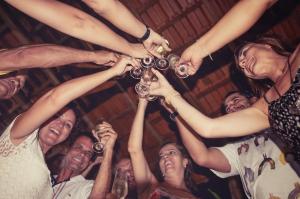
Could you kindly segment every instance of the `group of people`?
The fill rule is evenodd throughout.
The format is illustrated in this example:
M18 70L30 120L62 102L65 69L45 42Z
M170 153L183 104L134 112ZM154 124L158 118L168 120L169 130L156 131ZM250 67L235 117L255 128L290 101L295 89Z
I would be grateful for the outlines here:
M92 131L93 136L79 135L63 158L57 175L51 178L44 156L51 148L67 139L76 124L77 114L67 105L72 101L112 78L123 74L135 67L140 67L138 59L153 56L161 57L156 48L163 47L166 51L170 51L167 40L138 20L123 4L116 0L82 0L97 13L122 30L137 38L138 43L132 44L113 32L101 22L78 9L56 0L6 0L6 2L32 17L62 32L83 40L103 46L114 51L88 51L50 44L29 45L13 49L0 50L1 67L0 90L0 99L10 99L25 85L26 77L21 69L40 67L57 67L72 63L93 62L97 64L111 66L106 70L67 81L50 90L36 101L29 109L15 118L0 137L0 198L117 198L116 194L111 191L112 167L112 162L117 134L111 125L106 122L99 124L98 129L104 132L99 139L96 132ZM129 159L122 160L115 166L127 173L130 187L128 198L196 198L197 189L191 177L191 159L198 165L209 168L217 175L221 177L240 175L247 198L297 198L300 193L300 73L299 44L292 53L288 52L275 39L265 38L252 42L247 42L236 50L235 55L236 66L253 82L263 79L271 80L271 84L259 86L261 97L251 101L240 92L236 91L229 94L224 101L224 108L227 114L216 118L209 118L191 105L183 98L159 71L152 70L158 81L151 82L149 94L163 97L161 104L175 119L183 145L175 143L164 143L159 151L158 158L159 175L153 175L142 148L144 118L148 100L140 98L128 141ZM183 52L179 62L188 64L190 76L195 74L201 65L203 58L209 55L247 31L276 0L244 0L238 2L216 25ZM94 181L85 180L84 175L93 163L93 138L104 144L104 151L100 166ZM207 138L246 136L241 141L227 144L223 147L207 148L199 136Z

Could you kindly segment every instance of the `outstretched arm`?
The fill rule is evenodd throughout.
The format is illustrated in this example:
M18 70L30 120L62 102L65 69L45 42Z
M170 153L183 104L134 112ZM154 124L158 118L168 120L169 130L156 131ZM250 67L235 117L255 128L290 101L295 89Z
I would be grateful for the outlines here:
M0 70L8 71L21 69L28 68L34 68L38 67L45 68L55 67L75 63L92 62L98 64L109 64L117 62L117 56L115 53L107 51L89 51L76 49L57 45L53 44L40 44L38 45L28 45L13 49L9 49L0 51Z
M156 95L165 97L167 104L172 105L186 123L193 128L193 130L202 136L207 138L228 137L236 137L255 133L260 131L269 127L269 123L268 118L260 108L251 107L238 112L233 113L213 119L206 116L196 109L183 99L179 93L170 85L162 74L156 70L153 70L154 74L158 77L158 82L153 82L150 86L150 95Z
M145 25L136 18L119 0L81 0L89 6L96 12L103 17L125 32L137 38L141 38L145 34L147 29ZM157 46L162 45L167 51L172 50L168 46L168 44L166 40L150 28L150 33L149 38L143 42L146 49L156 56L161 57L161 55L155 51Z
M122 53L141 58L146 56L147 52L142 45L131 44L123 38L115 33L104 24L95 18L76 8L56 0L28 0L24 1L16 0L6 0L6 2L28 15L40 21L57 30L74 37L117 51Z
M11 131L11 138L14 143L18 144L21 142L36 129L71 101L77 98L101 84L113 77L122 74L132 68L127 64L136 65L130 58L126 57L122 57L113 67L105 71L73 79L62 84L51 90L40 98L34 105L21 115L17 119L14 124Z
M101 133L101 141L104 145L104 148L103 159L94 183L91 193L89 197L91 199L106 198L106 197L109 192L110 183L111 177L111 170L112 164L113 150L117 137L117 133L113 130L111 125L105 122L103 122L103 123L99 125L99 129L106 133Z
M254 24L263 14L266 10L274 4L278 0L240 0L228 13L219 20L215 26L214 26L205 34L189 47L182 53L180 62L183 63L184 62L192 64L193 68L198 69L201 63L203 58L223 47L225 45L238 37L244 33L251 28Z
M143 128L145 112L147 104L148 103L146 99L139 99L139 102L137 112L134 119L129 138L128 145L128 151L130 155L132 163L135 179L138 188L138 192L141 193L148 185L153 184L157 182L156 179L152 173L150 169L144 154L142 146L143 134Z
M186 148L194 161L199 165L211 169L222 172L229 172L230 170L230 165L227 159L220 150L219 150L215 148L207 148L203 141L198 137L200 136L197 137L183 120L180 116L178 116L174 118L177 126L183 143ZM170 107L166 105L164 101L161 101L162 106L170 113L174 112L174 110Z

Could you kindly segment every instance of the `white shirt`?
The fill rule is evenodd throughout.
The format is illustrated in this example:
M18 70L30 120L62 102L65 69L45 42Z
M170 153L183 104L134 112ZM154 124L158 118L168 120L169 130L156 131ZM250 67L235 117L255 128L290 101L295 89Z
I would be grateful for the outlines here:
M223 178L236 175L240 175L245 192L248 198L259 199L268 199L273 197L277 199L288 199L290 194L292 195L296 190L296 186L300 185L300 180L295 172L285 160L283 154L270 138L267 139L263 136L256 136L256 137L230 144L218 148L226 157L231 167L231 171L228 173L224 173L212 170L216 175Z
M77 199L87 199L89 196L91 192L93 185L94 181L92 180L86 180L83 176L79 175L78 176L72 177L69 181L65 181L58 184L53 187L54 191L54 195L53 199L64 199L68 198Z
M10 134L11 128L15 120L14 120L4 132L0 137L0 199L42 199L52 198L53 194L51 184L50 173L44 160L44 156L43 154L37 138L38 129L36 130L21 143L17 146L12 143L10 139Z

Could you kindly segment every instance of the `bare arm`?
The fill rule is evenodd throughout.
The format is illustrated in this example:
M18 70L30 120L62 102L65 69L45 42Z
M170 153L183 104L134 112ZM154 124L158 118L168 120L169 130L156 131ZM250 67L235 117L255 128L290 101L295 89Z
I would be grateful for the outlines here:
M28 0L24 1L14 0L6 0L6 2L30 16L40 21L57 30L69 35L95 44L100 45L113 50L136 57L146 57L147 52L142 45L137 45L131 44L108 28L106 25L99 21L95 18L76 8L55 0Z
M109 62L117 62L117 57L112 52L104 51L90 51L80 50L72 48L51 44L42 44L38 45L31 45L23 46L18 48L0 51L0 64L1 70L15 70L27 68L34 68L38 67L45 68L55 67L74 63L93 62L99 64L105 64Z
M263 14L266 10L274 4L278 0L240 0L234 7L230 9L228 13L219 20L215 26L214 26L205 34L183 52L181 58L181 62L191 62L194 67L199 67L204 57L214 52L241 35L251 28L254 24Z
M138 188L138 192L143 192L143 191L149 184L153 184L157 182L149 167L142 148L143 132L143 127L145 111L147 105L147 101L144 99L140 99L139 102L137 112L134 119L131 131L129 138L128 147L128 151L130 155L132 163L135 179Z
M137 38L141 38L146 31L146 26L135 17L120 1L116 0L81 0L85 3L90 7L97 13L106 19L125 32L126 32Z
M193 128L193 130L202 136L207 138L230 137L236 137L255 133L260 131L269 127L269 123L268 118L261 109L255 107L251 107L238 112L233 113L213 119L206 116L192 106L181 97L177 91L170 85L162 74L155 70L152 70L158 78L158 82L153 82L150 87L150 94L164 96L166 100L166 102L171 104L179 114L186 123Z
M105 71L96 73L91 75L84 76L79 78L73 79L62 84L51 90L43 96L29 109L25 112L17 119L12 128L11 134L11 138L14 143L17 144L21 142L36 129L71 101L77 98L111 78L117 75L121 74L127 70L130 70L131 67L127 67L127 64L135 65L131 59L127 57L122 57L115 66Z
M183 143L186 148L194 161L199 165L211 169L222 172L229 172L231 168L229 163L227 159L221 151L215 148L207 148L203 141L192 132L184 121L178 115L175 119L175 121L177 126ZM167 106L168 105L163 104L163 105L170 113L173 112L172 109Z
M111 176L112 159L113 155L113 149L117 138L117 134L112 128L108 127L109 128L106 128L107 132L102 134L102 136L106 138L105 139L104 148L103 160L100 167L97 175L89 198L105 198L107 195L109 191ZM102 142L104 139L101 139Z
M125 32L126 32L137 38L141 38L145 34L146 30L146 26L140 21L118 0L81 0L89 6L96 12L103 17ZM162 37L150 28L150 34L148 39L143 42L143 43L147 50L157 57L161 57L161 55L155 51L157 46L162 45L167 51L171 50L168 45L167 41Z

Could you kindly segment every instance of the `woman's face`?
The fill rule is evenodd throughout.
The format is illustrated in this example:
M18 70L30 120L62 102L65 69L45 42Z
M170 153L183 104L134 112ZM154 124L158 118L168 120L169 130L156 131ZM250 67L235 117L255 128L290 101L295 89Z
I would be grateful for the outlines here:
M168 144L162 147L159 153L159 159L160 157L159 164L161 172L164 177L165 178L169 176L176 175L180 175L182 172L182 175L184 175L184 171L187 165L188 161L187 159L183 157L181 152L177 149L176 145L171 143L172 144Z
M249 43L244 46L239 52L237 59L238 65L247 77L254 79L263 79L268 77L268 73L272 70L272 66L274 66L274 56L276 53L272 50L271 46L265 44L261 44Z
M71 132L76 121L76 117L74 111L71 109L63 109L63 110L59 112L50 119L45 123L44 123L39 132L39 137L40 141L44 143L44 144L52 147L53 146L62 142L67 139L67 138Z

